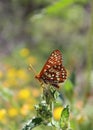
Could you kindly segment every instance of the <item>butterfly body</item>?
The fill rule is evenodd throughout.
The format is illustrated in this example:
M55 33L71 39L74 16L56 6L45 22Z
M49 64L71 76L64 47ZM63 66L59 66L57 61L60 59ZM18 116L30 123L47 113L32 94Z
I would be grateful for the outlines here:
M62 64L62 55L60 51L58 50L54 50L51 54L44 66L40 73L34 77L37 78L40 82L44 82L45 84L49 84L55 87L59 88L59 85L57 84L64 82L67 76L67 73L65 68Z

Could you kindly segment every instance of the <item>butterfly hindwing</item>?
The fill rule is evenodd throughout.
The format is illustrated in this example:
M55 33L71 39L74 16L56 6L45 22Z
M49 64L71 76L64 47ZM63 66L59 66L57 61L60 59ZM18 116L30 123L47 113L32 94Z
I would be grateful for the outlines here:
M41 78L43 79L45 83L53 84L57 84L63 82L64 82L65 78L66 80L67 73L64 67L60 65L56 66L58 65L54 66L50 68L43 74Z

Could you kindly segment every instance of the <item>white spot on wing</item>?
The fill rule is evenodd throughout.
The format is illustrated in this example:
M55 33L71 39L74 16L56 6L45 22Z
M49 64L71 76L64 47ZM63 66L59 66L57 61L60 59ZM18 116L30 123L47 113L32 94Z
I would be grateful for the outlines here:
M54 77L54 74L51 75Z
M50 74L47 76L51 78L51 74Z
M60 77L58 76L60 75L56 75L56 78Z
M60 66L58 66L58 69L60 69Z
M58 68L56 67L58 66L54 65L55 68Z
M46 66L49 68L51 66L47 64Z
M46 72L46 69L44 69L44 72Z
M65 75L63 72L62 75Z
M51 60L47 61L52 64L53 64L53 61Z
M60 81L60 78L57 78L58 81Z

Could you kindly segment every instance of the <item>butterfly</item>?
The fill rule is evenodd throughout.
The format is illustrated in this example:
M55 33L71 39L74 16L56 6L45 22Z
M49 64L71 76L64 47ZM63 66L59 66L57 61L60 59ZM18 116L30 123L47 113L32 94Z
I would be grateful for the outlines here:
M51 85L57 88L59 88L59 85L57 84L64 82L65 81L67 76L67 72L65 68L62 64L62 55L60 51L58 50L54 50L49 57L44 66L39 74L34 77L37 78L39 81L44 83L47 84Z

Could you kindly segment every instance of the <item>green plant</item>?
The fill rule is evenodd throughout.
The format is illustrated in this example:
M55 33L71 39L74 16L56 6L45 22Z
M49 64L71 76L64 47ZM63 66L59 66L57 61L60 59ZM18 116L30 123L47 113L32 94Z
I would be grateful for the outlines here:
M23 130L31 130L37 126L42 124L42 125L54 127L57 129L64 130L68 130L72 129L70 127L69 116L70 112L69 114L69 108L68 104L65 108L64 106L62 113L61 111L61 116L59 121L55 121L53 117L53 112L54 106L56 103L56 101L59 95L59 93L54 87L50 86L43 86L43 94L42 94L40 103L37 105L35 105L35 108L37 115L38 116L34 117L26 123L22 129Z

